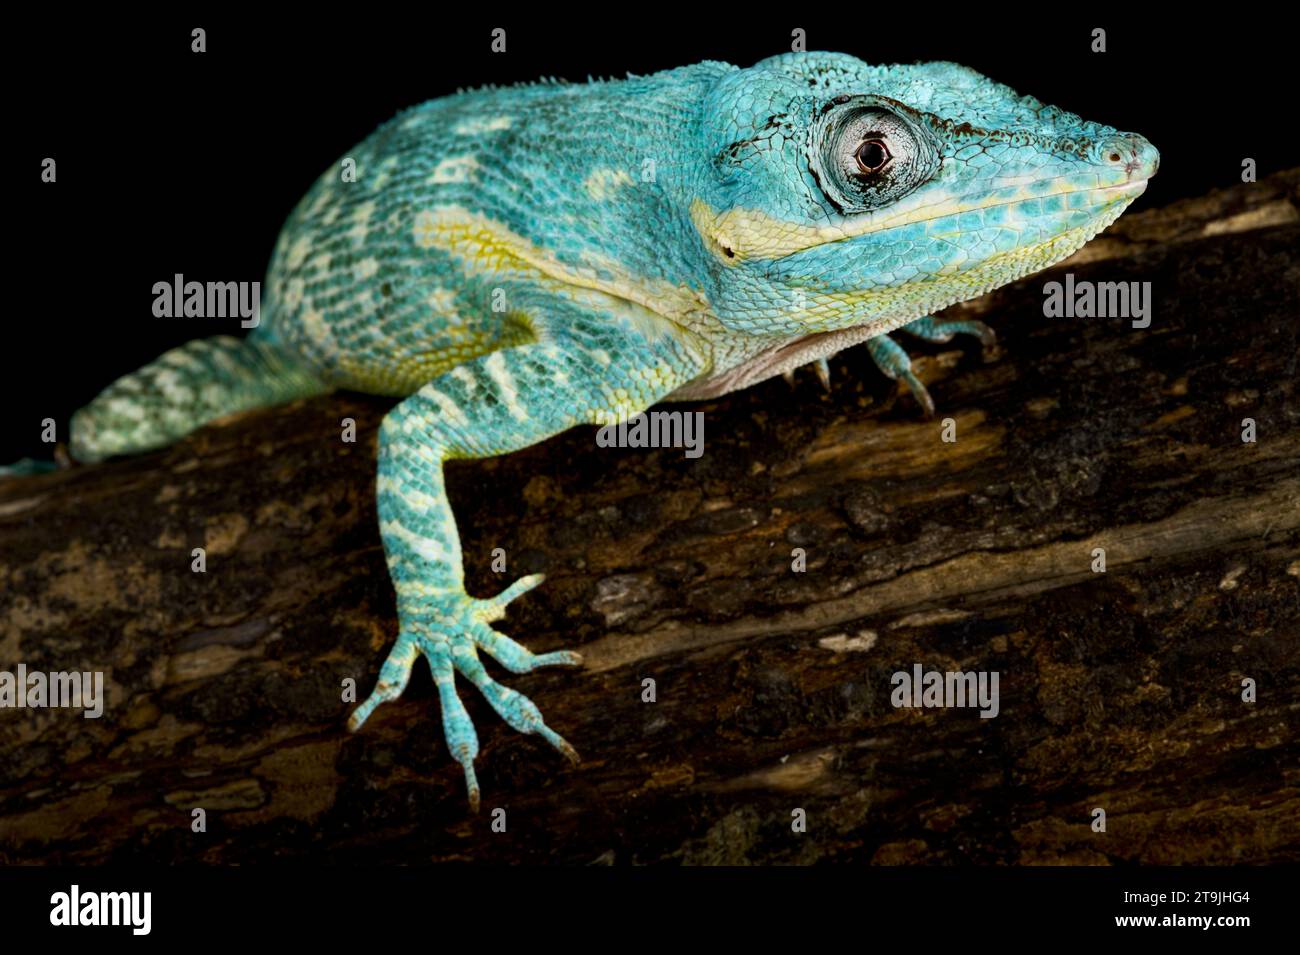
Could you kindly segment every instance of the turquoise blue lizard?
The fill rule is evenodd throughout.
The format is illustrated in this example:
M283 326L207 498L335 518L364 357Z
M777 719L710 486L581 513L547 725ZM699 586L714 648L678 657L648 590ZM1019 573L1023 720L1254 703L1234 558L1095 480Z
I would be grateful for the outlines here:
M372 694L352 714L349 726L358 729L379 704L401 695L418 656L427 658L439 693L446 738L477 807L477 736L453 683L456 672L474 684L511 727L540 735L571 759L577 756L528 699L488 676L480 650L514 673L582 661L572 651L536 655L492 627L512 600L541 583L540 574L520 579L495 597L473 598L465 592L458 532L444 487L444 461L505 454L581 424L611 424L658 402L716 396L797 368L864 341L885 374L904 381L928 411L932 406L893 330L943 342L958 332L990 337L982 323L937 320L931 313L1056 263L1110 224L1143 190L1159 159L1148 141L1037 102L954 63L877 66L832 53L793 53L740 69L717 61L621 81L483 89L431 101L393 118L350 153L355 181L337 165L322 175L291 215L272 254L262 323L246 341L225 337L190 342L113 384L71 420L70 453L85 462L165 445L218 416L341 388L402 397L380 427L377 490L380 530L397 599L399 632Z

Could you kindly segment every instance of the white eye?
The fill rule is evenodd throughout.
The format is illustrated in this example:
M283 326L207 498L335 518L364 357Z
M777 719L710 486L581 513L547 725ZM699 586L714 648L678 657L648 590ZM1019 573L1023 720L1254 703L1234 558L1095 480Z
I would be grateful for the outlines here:
M930 177L938 167L938 153L931 136L899 113L874 104L868 97L842 97L827 106L815 123L810 150L810 168L826 196L839 211L845 213L869 211L901 198Z

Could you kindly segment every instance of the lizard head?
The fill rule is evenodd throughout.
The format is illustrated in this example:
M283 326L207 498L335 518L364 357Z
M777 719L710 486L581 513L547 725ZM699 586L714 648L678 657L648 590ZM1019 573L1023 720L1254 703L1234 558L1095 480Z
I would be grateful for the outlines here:
M1089 121L1015 92L953 62L871 67L848 55L793 52L723 76L712 90L703 115L707 167L690 205L691 220L704 245L711 301L720 320L735 331L793 337L855 328L855 338L869 337L1030 274L1065 258L1116 219L1143 190L1158 166L1158 151L1143 137Z

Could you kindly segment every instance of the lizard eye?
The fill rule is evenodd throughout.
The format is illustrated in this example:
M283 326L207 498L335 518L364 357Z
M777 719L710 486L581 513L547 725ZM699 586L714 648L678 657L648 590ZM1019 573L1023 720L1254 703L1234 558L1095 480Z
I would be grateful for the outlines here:
M813 176L827 198L839 212L846 214L865 212L880 208L905 196L932 176L939 167L938 149L931 134L900 113L879 105L868 96L839 97L824 109L813 125L809 159Z
M869 140L862 143L854 154L857 161L859 172L864 175L869 175L880 171L890 159L891 155L886 144L878 140Z

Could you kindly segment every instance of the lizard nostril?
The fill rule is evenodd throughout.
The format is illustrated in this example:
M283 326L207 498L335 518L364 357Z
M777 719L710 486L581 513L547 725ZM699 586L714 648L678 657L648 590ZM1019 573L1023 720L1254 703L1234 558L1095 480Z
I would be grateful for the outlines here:
M1098 144L1095 161L1109 168L1116 168L1123 171L1131 179L1146 179L1154 175L1158 167L1159 155L1153 146L1143 137L1134 133L1119 133Z

